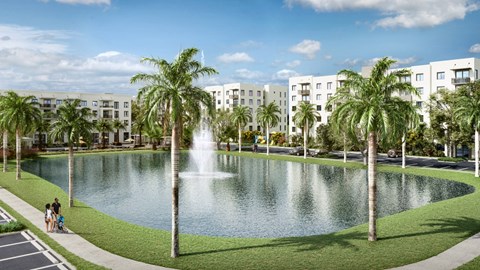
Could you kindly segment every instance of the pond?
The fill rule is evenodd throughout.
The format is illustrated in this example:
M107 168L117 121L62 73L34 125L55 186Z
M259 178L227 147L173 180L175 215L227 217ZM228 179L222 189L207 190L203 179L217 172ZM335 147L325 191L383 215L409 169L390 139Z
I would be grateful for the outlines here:
M226 177L217 178L201 177L180 177L180 232L190 234L235 237L277 237L325 234L351 227L368 221L368 202L367 175L365 170L291 162L222 155L215 155L218 171L226 173ZM82 156L75 157L75 170L74 187L75 197L95 208L114 217L139 225L166 230L171 230L171 196L170 153L137 153ZM439 179L395 173L378 173L378 214L382 217L435 202L472 193L474 188L465 184ZM67 192L68 188L68 167L66 158L50 158L24 162L22 168L59 186ZM189 162L188 153L182 153L180 171L188 170Z

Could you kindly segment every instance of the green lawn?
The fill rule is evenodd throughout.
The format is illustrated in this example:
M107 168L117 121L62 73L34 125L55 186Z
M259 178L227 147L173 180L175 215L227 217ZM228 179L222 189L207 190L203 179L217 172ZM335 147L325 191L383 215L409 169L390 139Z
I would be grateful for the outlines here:
M77 201L74 208L63 207L68 227L89 241L102 248L122 256L149 263L180 269L350 269L383 269L407 264L425 259L437 254L480 231L480 191L480 180L474 178L472 173L414 168L406 168L409 173L453 180L466 183L475 187L477 191L471 194L392 215L378 220L378 242L372 243L367 241L367 223L342 231L326 235L270 239L226 238L189 235L181 235L180 240L181 257L174 259L170 259L170 232L138 226L115 219ZM42 210L45 204L57 196L66 205L67 195L61 189L31 174L23 173L23 180L16 182L13 171L6 174L0 174L0 184L35 207ZM308 158L306 162L311 163L362 168L362 164L351 162L345 164L339 161ZM269 155L273 159L303 162L303 157ZM266 158L266 155L247 153L219 152L225 154L238 155L247 157ZM381 171L405 172L402 168L391 166L379 166ZM86 267L76 265L81 269ZM5 207L8 212L12 209Z

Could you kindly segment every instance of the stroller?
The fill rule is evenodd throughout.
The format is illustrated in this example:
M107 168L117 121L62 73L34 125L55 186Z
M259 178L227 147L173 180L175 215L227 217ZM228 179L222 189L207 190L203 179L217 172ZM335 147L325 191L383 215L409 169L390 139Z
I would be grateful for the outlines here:
M65 221L64 222L64 217L61 215L59 215L57 219L56 227L56 231L60 233L68 233L68 231L65 227L64 223Z

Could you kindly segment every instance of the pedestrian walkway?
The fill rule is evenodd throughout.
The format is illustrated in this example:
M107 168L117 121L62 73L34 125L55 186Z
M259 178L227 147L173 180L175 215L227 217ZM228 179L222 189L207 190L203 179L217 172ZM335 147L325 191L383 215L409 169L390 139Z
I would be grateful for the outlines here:
M132 260L113 254L99 248L73 232L70 229L68 234L60 233L52 233L48 234L52 239L74 254L92 263L112 269L126 270L135 269L143 269L147 270L152 269L169 269ZM25 202L5 189L0 186L0 197L2 201L11 207L35 226L44 231L45 230L44 213Z

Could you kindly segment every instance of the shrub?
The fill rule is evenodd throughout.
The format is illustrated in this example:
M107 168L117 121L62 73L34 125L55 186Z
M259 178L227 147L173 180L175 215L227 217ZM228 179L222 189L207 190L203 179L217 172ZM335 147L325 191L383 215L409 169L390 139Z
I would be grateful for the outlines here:
M0 233L2 233L18 231L22 230L26 228L25 225L17 221L10 221L9 223L1 224L0 225Z

